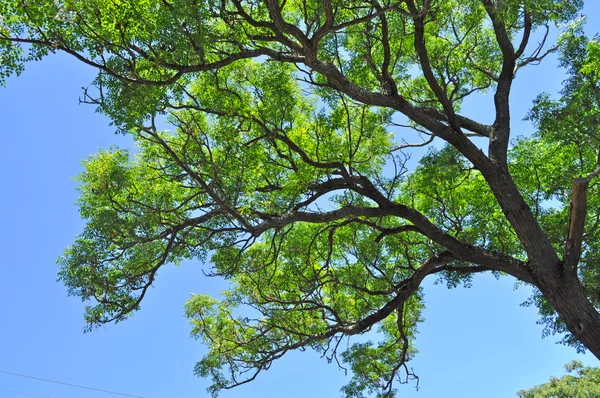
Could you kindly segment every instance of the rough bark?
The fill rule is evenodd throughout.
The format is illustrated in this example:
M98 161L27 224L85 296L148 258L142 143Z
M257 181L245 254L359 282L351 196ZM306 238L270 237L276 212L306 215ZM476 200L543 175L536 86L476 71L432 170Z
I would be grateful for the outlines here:
M600 315L589 300L587 299L585 290L576 277L567 275L554 281L552 285L547 285L545 282L539 285L539 289L545 297L557 312L568 328L575 337L595 356L600 359Z
M587 210L587 195L588 181L583 178L578 178L573 181L570 213L569 228L565 250L564 261L565 272L576 275L577 271L577 267L582 251L582 245L584 233L585 221Z
M509 175L499 172L495 175L486 177L507 218L517 233L528 254L531 277L543 295L557 312L571 333L600 360L600 314L588 299L584 288L577 278L577 265L581 251L581 245L585 216L585 196L587 185L586 179L578 179L574 182L573 205L565 260L569 262L569 267L560 260Z

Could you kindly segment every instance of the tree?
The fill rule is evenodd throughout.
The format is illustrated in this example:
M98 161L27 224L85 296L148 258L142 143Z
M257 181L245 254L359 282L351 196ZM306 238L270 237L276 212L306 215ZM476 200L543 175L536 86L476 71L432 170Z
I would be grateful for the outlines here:
M519 398L592 398L600 395L600 368L583 367L583 364L577 361L573 361L565 366L568 373L574 373L577 375L566 375L561 378L552 377L549 382L532 388L528 390L523 390L518 392Z
M429 274L443 277L451 286L470 281L474 273L487 272L509 276L536 289L530 303L539 307L546 333L565 333L564 341L600 357L600 298L598 256L600 213L598 185L600 143L595 131L598 117L600 45L582 34L578 0L398 0L302 1L90 0L6 0L0 3L0 78L21 72L24 63L61 50L98 69L98 76L82 98L110 117L121 133L132 134L139 148L134 154L115 148L90 157L80 178L80 210L88 225L60 260L60 276L70 293L90 302L85 314L89 327L124 319L136 311L163 264L211 256L213 274L230 280L230 289L219 299L195 294L185 306L196 336L210 347L195 371L213 379L212 393L250 381L288 351L310 348L351 369L354 377L343 391L351 398L367 394L392 395L396 384L416 377L407 363L415 355L414 340L423 300L419 285ZM541 94L529 115L539 133L509 145L511 137L510 90L517 70L538 63L558 48L569 75L560 99ZM496 119L489 125L459 113L464 98L492 91ZM429 151L409 174L404 164L412 148L431 144L438 137L447 146ZM343 340L379 327L379 342L356 342L343 351ZM547 45L549 31L555 26L566 26L556 46ZM423 142L407 143L412 130ZM486 140L486 154L473 139Z

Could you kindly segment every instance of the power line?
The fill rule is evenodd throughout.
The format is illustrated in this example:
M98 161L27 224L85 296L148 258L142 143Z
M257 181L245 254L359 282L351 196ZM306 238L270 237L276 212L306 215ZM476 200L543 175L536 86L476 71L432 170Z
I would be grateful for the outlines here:
M0 370L0 373L15 376L37 380L47 382L63 385L84 389L111 394L130 397L137 398L145 398L141 396L133 395L122 393L101 389L95 388L74 384L63 382L47 379L26 375Z
M0 391L10 392L13 393L30 396L34 397L45 398L50 398L50 397L34 394L22 392L19 391L6 389L0 388Z

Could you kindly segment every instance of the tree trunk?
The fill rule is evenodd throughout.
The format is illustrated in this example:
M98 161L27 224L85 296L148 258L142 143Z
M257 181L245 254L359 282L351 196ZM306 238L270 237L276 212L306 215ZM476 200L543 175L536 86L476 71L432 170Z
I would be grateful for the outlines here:
M528 205L523 198L507 169L499 166L490 170L481 170L483 176L489 185L505 216L515 231L529 258L532 263L543 264L541 268L544 272L550 272L549 279L554 279L557 275L552 268L547 267L548 264L557 264L560 260L551 244Z
M584 288L580 283L577 276L577 272L569 272L561 261L526 203L518 190L507 169L498 168L492 173L481 172L490 186L506 217L516 232L528 255L531 275L542 294L557 312L571 333L600 360L600 314L588 299Z
M575 276L571 277L566 276L549 286L545 283L541 283L539 287L541 292L557 312L568 328L577 339L595 356L600 360L600 314L586 296L584 287L579 282Z

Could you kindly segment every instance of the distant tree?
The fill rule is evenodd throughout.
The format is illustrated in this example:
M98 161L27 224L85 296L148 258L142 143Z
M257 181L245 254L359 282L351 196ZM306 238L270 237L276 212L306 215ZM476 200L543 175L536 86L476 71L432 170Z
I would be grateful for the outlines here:
M85 312L90 327L124 319L137 309L164 264L210 256L214 274L228 279L231 288L219 299L195 294L185 306L196 336L210 348L196 368L196 374L213 378L212 393L251 381L289 351L310 348L352 369L353 379L343 390L348 397L393 395L395 384L415 377L407 363L415 354L414 339L423 303L420 285L428 275L442 276L451 286L470 281L474 273L489 272L509 276L535 288L531 303L539 307L547 333L564 333L565 342L600 355L600 188L598 184L600 140L598 133L600 44L584 36L578 21L581 0L217 0L4 0L0 2L0 79L21 71L24 63L61 50L98 69L98 76L82 98L110 117L121 132L133 135L138 148L135 154L115 148L90 157L80 178L80 207L88 226L60 260L60 277L72 294L92 303ZM539 129L535 136L511 142L510 92L517 71L540 62L559 47L569 75L560 99L541 94L529 116ZM459 112L464 98L491 91L496 119L489 125ZM404 164L414 147L428 146L437 137L447 145L430 149L410 174ZM378 327L380 341L346 344L343 340ZM565 25L557 46L547 44L551 28ZM474 141L487 144L485 152Z
M577 361L573 361L565 366L568 373L575 373L575 375L566 375L561 378L552 377L549 382L532 388L528 390L520 390L517 395L521 398L595 398L600 396L600 368L583 367L583 364Z

